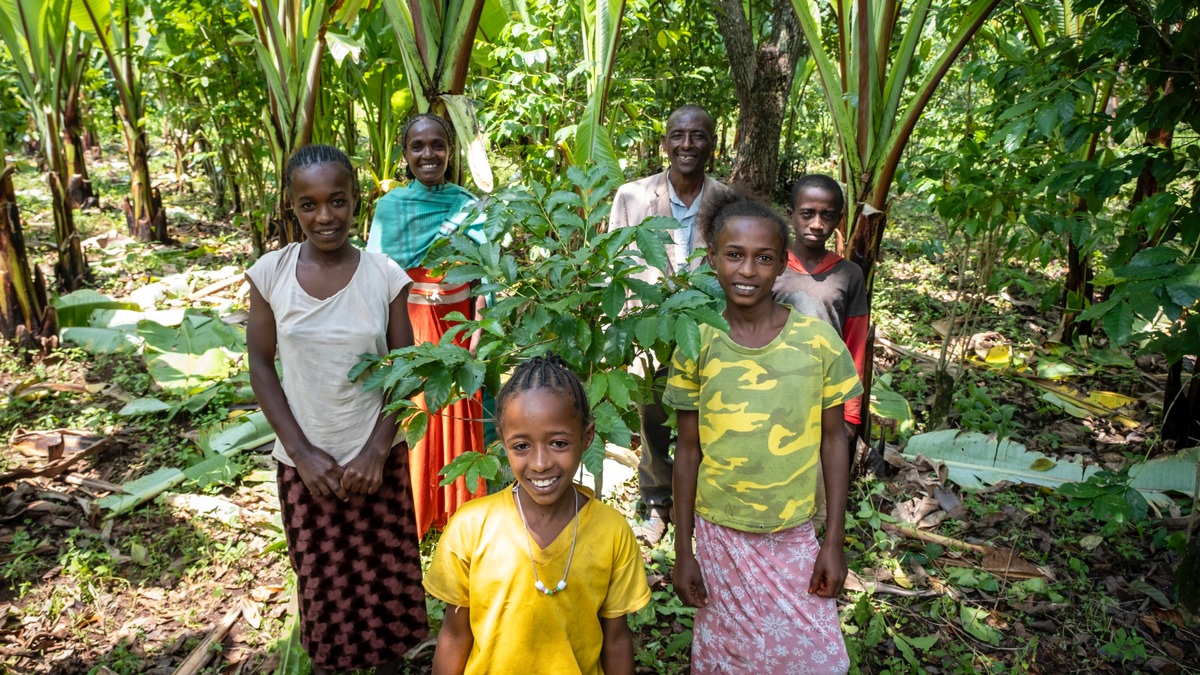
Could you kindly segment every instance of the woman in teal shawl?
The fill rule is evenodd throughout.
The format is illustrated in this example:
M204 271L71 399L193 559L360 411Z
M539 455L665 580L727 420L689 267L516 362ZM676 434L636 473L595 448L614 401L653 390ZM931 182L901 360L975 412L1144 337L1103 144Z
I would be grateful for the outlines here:
M445 284L423 266L425 257L436 240L460 230L481 243L483 230L478 222L463 224L476 199L469 191L446 181L452 149L450 125L437 115L423 114L410 119L401 136L409 183L384 195L377 203L366 250L385 253L404 269L414 281L407 304L416 344L438 341L453 324L444 317L456 311L472 318L475 307L469 284ZM454 403L432 414L426 435L409 453L418 535L423 536L431 526L442 528L455 510L469 499L484 494L483 481L468 489L462 477L448 487L439 487L441 469L466 450L484 451L481 397L477 392L473 397ZM459 336L454 342L465 347L467 339Z

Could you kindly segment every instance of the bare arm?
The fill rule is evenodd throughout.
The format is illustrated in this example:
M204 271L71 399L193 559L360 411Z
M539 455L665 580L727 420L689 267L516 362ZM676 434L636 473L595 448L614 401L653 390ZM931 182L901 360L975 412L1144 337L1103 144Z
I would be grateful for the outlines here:
M363 494L374 494L381 487L383 468L390 453L397 429L398 412L380 416L362 452L346 464L341 483L347 492ZM390 303L387 342L390 351L413 345L413 334L407 310L408 286Z
M844 429L844 409L842 405L822 410L822 434L820 451L826 492L827 514L825 537L818 554L808 592L827 598L835 598L841 591L847 576L847 568L844 551L845 537L845 513L848 494L849 476L848 444Z
M699 466L702 458L698 432L698 411L677 410L677 440L673 473L675 537L676 559L672 574L676 592L684 604L694 607L706 607L707 593L699 566L693 551L694 513Z
M432 671L434 675L459 675L463 673L474 642L470 624L470 608L453 605L447 605L441 630L438 636Z
M316 495L325 496L334 495L344 500L347 496L341 484L342 469L325 451L312 445L305 436L293 414L275 369L275 356L277 348L277 335L275 318L271 307L265 300L252 281L247 277L250 288L250 313L247 330L247 345L251 385L261 409L293 462L307 488Z
M634 654L632 634L629 628L626 615L613 618L601 618L601 625L603 636L603 643L601 653L601 665L605 675L634 675Z

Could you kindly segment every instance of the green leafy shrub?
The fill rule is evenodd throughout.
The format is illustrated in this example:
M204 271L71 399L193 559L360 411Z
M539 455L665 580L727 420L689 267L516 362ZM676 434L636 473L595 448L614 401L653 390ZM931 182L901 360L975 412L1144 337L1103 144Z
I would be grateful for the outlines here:
M365 355L350 377L366 376L365 388L386 390L390 411L398 410L411 443L425 434L429 416L410 401L422 390L430 407L435 409L474 393L482 386L498 393L504 375L519 361L551 351L557 352L585 383L596 425L596 438L582 459L589 472L600 472L606 441L628 448L637 421L636 404L651 399L654 363L667 363L676 344L684 355L694 357L700 348L700 323L728 329L721 313L724 295L710 270L683 271L650 284L635 275L649 266L666 273L668 230L678 226L674 219L657 217L633 227L605 231L614 184L599 168L572 168L552 188L536 184L506 189L482 205L487 239L482 245L463 235L452 236L430 251L425 263L446 272L446 283L474 283L474 295L492 295L496 301L473 321L462 320L436 344L422 344L380 357ZM502 467L502 454L494 447L491 456L477 452L466 452L443 470L447 482L461 476L494 480ZM476 353L452 344L453 337L482 331Z

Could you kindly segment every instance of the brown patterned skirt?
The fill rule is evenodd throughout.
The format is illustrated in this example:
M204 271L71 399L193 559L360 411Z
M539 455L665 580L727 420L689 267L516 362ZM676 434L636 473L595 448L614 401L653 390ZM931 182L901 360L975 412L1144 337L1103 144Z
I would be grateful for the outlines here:
M297 470L281 463L278 469L279 496L291 564L296 572L301 621L301 642L315 664L338 672L380 666L395 660L426 637L428 628L410 484L406 445L397 446L385 464L382 488L374 495L352 495L348 502L313 495L304 484Z

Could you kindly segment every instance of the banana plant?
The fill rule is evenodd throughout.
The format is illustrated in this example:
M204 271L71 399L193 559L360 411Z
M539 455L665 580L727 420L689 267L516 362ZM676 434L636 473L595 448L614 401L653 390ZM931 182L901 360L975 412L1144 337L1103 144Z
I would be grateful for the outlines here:
M851 208L845 227L842 252L863 269L869 302L873 295L874 271L887 221L888 196L903 153L930 100L958 55L967 46L1002 0L973 0L951 21L949 38L937 54L923 55L923 34L932 15L937 14L940 28L949 8L933 8L934 0L917 0L910 4L897 0L792 0L819 76L840 148L840 169L847 188L847 203ZM836 37L825 37L820 7L827 6L832 13L831 21L836 27ZM868 358L864 375L865 400L871 398L872 362ZM869 439L869 428L862 434Z
M82 132L84 128L82 102L83 79L89 69L92 51L91 41L84 31L72 27L70 39L71 43L70 51L73 56L66 61L68 83L63 104L63 119L64 145L71 174L68 184L68 189L74 208L81 208L95 201L95 194L86 166Z
M482 132L475 115L472 101L464 93L474 42L485 8L485 0L382 0L401 50L408 85L414 101L414 112L444 114L451 123L461 147L460 154L465 154L473 182L481 191L490 192L493 187L493 177ZM488 15L502 22L503 14L492 11ZM452 177L461 184L462 175ZM461 163L456 163L456 170L461 171Z
M286 160L295 149L311 142L317 114L317 101L320 95L322 60L327 49L326 33L335 22L352 24L362 6L364 0L243 0L255 23L255 35L242 35L235 44L253 46L256 59L266 81L269 103L262 113L276 175L277 208L263 230L273 229L282 244L300 241L304 236L295 221L287 216L282 181Z
M930 100L951 66L1002 0L973 0L954 18L949 38L939 53L922 56L922 40L928 21L936 14L941 25L948 8L934 7L934 0L917 0L911 4L896 0L791 0L815 62L840 148L841 170L847 185L847 202L853 210L846 223L845 246L865 273L869 298L873 289L874 269L887 219L888 196L903 153ZM820 8L829 9L837 35L825 36Z
M614 152L609 132L605 124L605 113L626 1L622 0L579 0L584 58L583 66L586 77L588 101L576 130L573 161L582 167L592 161L603 168L606 175L617 183L621 183L622 173Z
M0 35L10 54L16 70L18 88L34 120L47 170L55 229L55 238L58 257L54 268L58 289L70 291L81 287L90 274L73 218L67 180L70 175L62 134L63 122L61 106L68 85L67 63L70 58L70 0L0 0Z
M84 30L90 33L104 55L112 75L120 104L117 110L121 121L131 175L130 194L123 204L131 236L140 241L169 242L166 213L161 198L152 185L148 161L149 143L146 131L147 114L146 95L141 67L154 51L156 40L151 29L152 17L147 9L140 7L131 0L73 0L72 20Z
M0 133L0 336L17 346L32 345L40 338L49 338L57 333L55 314L46 310L49 306L44 280L40 268L30 265L27 255L16 197L11 175L13 169L5 163L4 135Z
M404 115L414 106L405 75L403 59L386 12L372 12L362 16L354 36L361 48L360 57L344 62L348 81L355 90L351 96L360 105L366 124L369 149L367 168L373 183L372 194L364 201L372 205L376 198L393 187L402 155L397 142ZM360 214L359 222L364 225L371 221L370 214Z

